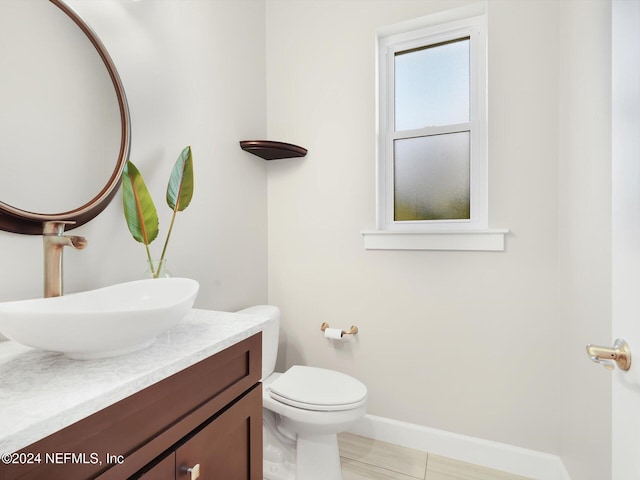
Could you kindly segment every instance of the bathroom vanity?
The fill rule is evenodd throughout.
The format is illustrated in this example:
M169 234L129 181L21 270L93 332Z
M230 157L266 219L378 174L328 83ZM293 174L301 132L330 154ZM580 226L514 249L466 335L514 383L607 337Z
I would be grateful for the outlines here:
M30 349L11 342L0 343L0 480L20 479L77 480L89 479L112 480L134 479L155 480L210 478L262 480L262 446L261 329L270 320L262 316L192 310L183 321L145 350L109 359L82 361L70 360L58 354Z

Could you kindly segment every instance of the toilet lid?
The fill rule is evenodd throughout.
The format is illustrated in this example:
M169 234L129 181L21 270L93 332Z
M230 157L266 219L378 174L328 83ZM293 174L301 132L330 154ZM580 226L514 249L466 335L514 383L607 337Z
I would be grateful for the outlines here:
M339 372L315 367L299 366L293 366L273 382L268 388L271 397L283 403L300 408L319 411L346 410L358 407L366 402L367 390L364 384L354 378Z

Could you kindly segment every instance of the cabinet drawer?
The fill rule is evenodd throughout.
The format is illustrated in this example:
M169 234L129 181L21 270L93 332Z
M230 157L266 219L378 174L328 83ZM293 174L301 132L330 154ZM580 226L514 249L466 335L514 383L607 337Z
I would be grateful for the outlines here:
M86 463L73 462L52 464L0 466L0 480L35 480L39 479L56 480L82 480L92 478L121 480L132 475L257 383L261 376L261 332L210 357L27 447L21 451L35 453L40 452L42 456L57 452L72 452L77 460L85 459Z

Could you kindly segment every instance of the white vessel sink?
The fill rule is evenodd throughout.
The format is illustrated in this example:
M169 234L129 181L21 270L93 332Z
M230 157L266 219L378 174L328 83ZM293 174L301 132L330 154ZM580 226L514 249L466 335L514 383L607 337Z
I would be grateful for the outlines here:
M98 289L51 298L44 298L0 303L0 333L10 339L27 346L45 350L60 352L73 359L90 359L110 357L132 352L150 346L158 336L182 319L192 307L199 289L198 281L185 278L163 278L134 281Z

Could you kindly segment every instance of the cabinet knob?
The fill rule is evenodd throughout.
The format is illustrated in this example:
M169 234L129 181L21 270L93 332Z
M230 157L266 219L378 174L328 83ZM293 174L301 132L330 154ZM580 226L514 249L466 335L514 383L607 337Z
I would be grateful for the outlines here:
M196 480L200 478L200 466L201 465L197 464L192 467L187 468L183 467L182 466L184 472L185 470L190 476L190 480Z

